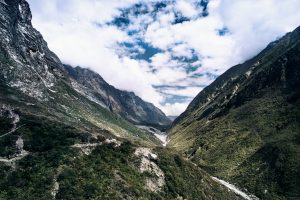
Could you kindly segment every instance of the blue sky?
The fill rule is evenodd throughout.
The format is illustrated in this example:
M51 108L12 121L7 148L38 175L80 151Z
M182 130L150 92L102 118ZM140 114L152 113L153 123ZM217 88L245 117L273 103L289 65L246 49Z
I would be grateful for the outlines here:
M189 102L206 86L231 66L243 62L256 54L269 43L300 25L300 0L287 0L283 1L273 0L166 0L59 0L29 0L33 15L33 24L43 35L49 46L60 58L64 63L89 68L97 72L109 83L121 89L134 92L145 100L151 102L164 111L167 115L177 115L184 111Z

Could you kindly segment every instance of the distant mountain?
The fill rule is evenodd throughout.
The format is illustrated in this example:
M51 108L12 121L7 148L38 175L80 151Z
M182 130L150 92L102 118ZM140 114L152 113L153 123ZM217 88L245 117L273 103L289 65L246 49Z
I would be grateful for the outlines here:
M78 66L74 68L68 65L64 65L64 67L72 81L72 86L77 91L91 100L97 103L112 112L117 114L131 122L138 125L146 125L153 126L159 128L167 128L171 124L171 120L165 116L163 112L157 108L152 104L144 101L133 93L134 92L121 91L110 85L98 74L90 70L79 67Z
M174 148L212 174L236 184L241 188L245 188L252 193L263 199L300 199L300 193L300 71L300 27L271 44L258 55L244 63L231 68L210 85L200 92L190 104L184 113L175 120L169 133L169 147Z
M226 199L238 199L240 198L206 174L203 170L166 148L162 148L162 144L152 133L140 129L120 116L138 123L152 123L162 125L168 121L162 113L152 105L144 102L133 94L120 91L107 84L100 76L88 70L78 68L74 69L64 66L55 54L49 50L41 34L32 27L30 7L25 0L0 0L0 175L0 199Z
M172 121L173 121L179 116L166 116Z

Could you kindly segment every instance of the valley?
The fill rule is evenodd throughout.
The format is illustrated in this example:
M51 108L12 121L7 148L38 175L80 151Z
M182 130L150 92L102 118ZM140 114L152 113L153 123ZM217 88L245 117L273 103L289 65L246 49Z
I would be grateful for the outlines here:
M118 199L217 200L300 199L300 175L300 27L271 43L260 53L244 63L232 67L199 93L179 117L168 116L153 104L145 101L133 92L118 89L107 82L97 73L87 68L64 64L49 48L42 35L32 25L32 13L26 0L1 0L0 5L0 181L0 199L35 199L39 200L58 199Z
M149 126L136 126L139 128L143 130L149 131L148 132L153 134L156 138L160 140L160 141L164 147L167 145L168 141L167 137L167 133L159 130L153 127Z

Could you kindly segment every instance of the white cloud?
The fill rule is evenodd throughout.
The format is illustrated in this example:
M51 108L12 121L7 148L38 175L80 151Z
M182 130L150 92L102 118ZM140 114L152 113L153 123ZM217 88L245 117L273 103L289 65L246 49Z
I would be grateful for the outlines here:
M153 67L154 66L156 68L160 68L166 65L168 65L171 60L171 56L168 52L166 53L158 53L151 57L151 62Z
M166 27L159 25L161 24L157 22L153 22L155 23L150 24L145 34L145 38L146 42L150 43L154 46L161 49L167 49L171 46L178 41L179 43L180 41L181 40L176 40L176 35L171 29L172 25L170 24Z
M172 104L168 103L164 105L163 111L166 113L168 113L168 116L178 116L178 114L185 110L187 108L188 104L188 102L184 103L176 103Z
M168 88L164 90L164 93L166 93L170 95L176 95L188 97L192 98L194 97L200 92L199 87L195 87L179 88L174 87L172 88Z
M300 1L296 0L276 1L278 0L261 0L255 3L251 0L245 0L241 1L237 0L224 0L219 2L221 2L217 12L218 12L222 20L232 33L231 38L236 43L235 47L240 58L240 62L250 58L256 54L266 46L270 42L283 35L287 32L291 31L300 25Z
M131 23L126 31L106 24L121 13L120 8L128 7L137 2L143 2L151 11L151 2L158 2L158 0L145 1L141 0L104 0L100 1L88 0L49 0L45 1L35 0L29 0L33 13L33 25L42 32L50 47L60 57L63 62L76 66L88 67L99 73L104 79L118 88L133 91L144 99L153 103L169 115L177 115L184 110L189 102L169 104L165 103L166 97L151 85L163 85L188 87L184 89L165 89L165 93L187 96L194 96L206 85L213 81L211 77L205 74L210 73L219 75L230 67L252 57L265 47L271 41L300 25L300 0L279 1L275 0L262 0L254 2L250 0L211 0L208 5L209 17L197 17L201 10L195 6L195 1L177 0L174 4L170 3L163 12L159 12L155 18L150 14L153 10L148 14L138 16L130 15ZM138 60L129 57L130 53L122 53L122 49L118 52L118 44L124 42L135 42L138 38L163 51L151 57L150 62ZM192 66L201 66L196 71L187 73L184 68L187 64L173 57L183 57L191 59L195 55L201 59L195 62ZM175 16L173 11L179 11L186 17L191 17L191 21L177 24L173 23ZM227 27L230 33L223 36L218 35L218 30ZM129 36L127 31L138 31L137 35ZM151 72L152 67L156 69L155 73ZM140 47L140 52L145 51Z
M35 0L29 2L34 5L36 9L42 9L37 12L41 16L33 18L33 23L43 34L45 38L49 43L50 48L59 55L63 62L75 66L80 66L89 68L99 73L107 81L111 84L121 89L133 91L142 98L159 106L163 97L152 88L153 76L147 72L147 68L144 63L126 57L120 58L115 52L113 47L118 43L132 40L127 35L127 33L120 30L113 26L98 26L96 23L104 22L112 18L117 12L116 8L120 7L119 1L104 2L103 4L95 1L73 1L69 0L63 3L62 7L58 7L59 1L47 1L46 6L48 6L53 14L52 15L43 9L48 10L43 7L44 2L39 2ZM60 10L63 10L67 13L61 13ZM123 3L123 6L129 4Z
M172 68L165 67L160 69L154 74L159 78L159 84L166 85L173 84L177 82L182 79L184 79L186 78L186 74L185 71L184 71L179 68L173 70ZM171 77L172 79L169 78Z
M172 50L172 54L177 57L185 57L191 59L193 57L193 53L188 44L180 44L175 46L170 50Z
M178 0L176 4L175 8L183 14L184 16L192 18L198 15L199 11L194 7L196 6L194 6L192 1L180 0Z

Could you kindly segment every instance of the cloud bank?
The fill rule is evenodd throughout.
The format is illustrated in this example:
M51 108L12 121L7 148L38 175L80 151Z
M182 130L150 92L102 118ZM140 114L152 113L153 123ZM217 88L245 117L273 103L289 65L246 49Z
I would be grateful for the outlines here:
M186 107L193 97L218 76L232 66L245 61L255 55L269 43L300 25L300 1L296 0L279 1L275 0L262 0L258 1L248 0L166 0L162 1L156 0L57 0L29 0L30 5L33 12L33 25L42 33L51 49L67 64L89 68L97 72L109 83L121 89L135 92L138 96L162 109L167 115L179 115Z

